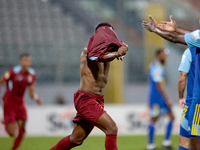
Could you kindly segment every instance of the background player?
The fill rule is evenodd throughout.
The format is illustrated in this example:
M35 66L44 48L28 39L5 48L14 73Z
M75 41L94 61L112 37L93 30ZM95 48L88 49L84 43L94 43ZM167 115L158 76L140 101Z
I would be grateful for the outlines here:
M158 49L156 52L156 60L151 63L149 70L149 98L150 114L151 120L149 125L149 129L148 136L149 139L147 147L148 150L152 150L156 148L154 142L155 128L155 124L158 119L161 115L167 114L170 119L170 120L166 128L166 131L165 138L162 144L164 148L171 149L171 142L170 140L172 127L174 119L174 115L171 110L172 103L171 102L164 89L165 78L164 71L164 67L166 60L167 62L168 54L163 50L165 49Z
M106 134L105 145L106 150L118 150L116 141L117 137L117 128L116 124L104 109L104 100L103 96L105 87L107 83L110 64L110 61L114 60L114 59L119 57L125 55L128 50L126 46L122 46L112 52L106 52L101 58L102 61L93 61L93 58L87 56L87 48L85 48L80 57L80 78L81 78L79 90L74 94L74 101L75 107L77 111L77 114L73 121L74 121L75 125L72 134L60 140L51 150L68 150L76 146L81 145L85 138L89 135L93 128L95 126L102 130ZM106 33L103 31L114 32L112 26L107 23L100 23L96 29L96 33L100 31L104 39ZM90 38L93 40L94 42L94 38ZM100 45L96 45L99 47Z
M183 111L181 118L180 130L179 143L179 150L189 150L190 142L190 135L188 129L189 126L188 121L189 113L193 96L194 79L195 71L195 62L196 48L187 48L183 54L181 62L178 70L180 71L178 85L179 99L179 103L181 108L184 108ZM185 88L187 82L187 94L186 99L185 101L184 94Z
M4 74L0 79L0 86L4 83L6 83L6 90L3 99L4 121L7 133L12 137L15 137L14 143L11 150L16 150L19 145L21 142L25 133L25 126L27 118L26 105L26 104L23 99L24 93L28 85L29 87L29 96L39 104L42 102L35 92L35 82L36 76L35 71L31 68L30 67L32 63L30 54L24 53L20 55L20 65L14 67L8 71L4 73ZM18 126L18 136L16 137L15 138L16 122Z
M200 45L200 30L197 30L193 31L182 28L178 26L172 18L172 16L170 16L170 20L169 22L165 21L162 21L157 27L155 20L150 16L149 16L151 21L143 21L142 25L148 30L155 33L169 41L176 43L180 43L186 45L188 45L190 48L194 48L199 49ZM193 126L193 120L195 120L196 119L194 114L199 111L195 111L196 108L199 104L193 100L192 99L192 103L189 114L189 129L193 128L194 125L196 130L198 130L198 127L195 123ZM200 136L197 134L195 134L189 133L193 135L190 137L190 141L191 149L199 149L200 147ZM195 77L197 86L194 85L193 90L193 98L194 100L194 95L199 93L198 88L199 90L198 83L198 76L199 72L197 71L199 68L199 66L196 58L195 57L196 62L195 62ZM195 80L194 83L195 85ZM196 93L194 92L197 91Z

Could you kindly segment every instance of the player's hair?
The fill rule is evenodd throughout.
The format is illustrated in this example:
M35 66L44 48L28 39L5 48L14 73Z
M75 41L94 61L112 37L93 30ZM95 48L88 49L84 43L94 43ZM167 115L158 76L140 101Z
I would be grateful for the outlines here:
M157 56L162 52L164 52L164 49L162 48L158 48L155 52L155 56Z
M98 28L103 26L107 26L112 27L113 31L114 30L113 26L106 22L101 22L103 23L99 23L96 27L95 30L96 32Z
M21 55L20 53L20 60L24 57L30 57L30 54L26 53L22 53Z

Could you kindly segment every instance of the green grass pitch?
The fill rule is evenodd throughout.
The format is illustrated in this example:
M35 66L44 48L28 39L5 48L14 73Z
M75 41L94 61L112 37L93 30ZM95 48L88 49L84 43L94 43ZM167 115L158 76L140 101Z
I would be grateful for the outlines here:
M48 150L58 142L62 137L25 137L19 149L17 150ZM146 148L147 140L147 136L118 136L117 142L118 144L118 149L121 150L145 150ZM72 149L75 150L103 150L105 149L104 146L105 137L103 136L89 136L84 142L81 146ZM9 150L11 145L13 141L13 139L11 138L0 137L0 150ZM172 138L172 143L174 148L178 149L178 135L173 135ZM155 141L158 148L161 148L161 144L163 139L163 136L159 135L158 137L157 135Z

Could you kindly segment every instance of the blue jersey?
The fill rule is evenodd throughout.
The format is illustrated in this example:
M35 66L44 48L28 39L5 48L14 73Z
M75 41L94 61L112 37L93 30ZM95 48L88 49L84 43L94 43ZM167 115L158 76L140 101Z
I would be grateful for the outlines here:
M165 83L164 66L157 60L156 60L150 65L149 72L149 76L148 74L149 78L149 102L150 106L156 103L160 105L165 104L165 101L163 97L159 91L156 85L156 83L161 83L161 84L163 87Z
M200 30L196 30L190 33L186 33L184 36L185 41L190 48L195 47L199 47L200 49Z
M190 102L192 101L193 93L194 81L195 65L195 59L196 51L196 47L188 49L186 49L182 56L182 59L178 70L182 72L188 73L187 78L187 91L186 102Z
M195 65L195 75L194 84L193 95L193 99L194 103L200 103L200 48L197 48L196 52L196 56L195 60L196 58Z

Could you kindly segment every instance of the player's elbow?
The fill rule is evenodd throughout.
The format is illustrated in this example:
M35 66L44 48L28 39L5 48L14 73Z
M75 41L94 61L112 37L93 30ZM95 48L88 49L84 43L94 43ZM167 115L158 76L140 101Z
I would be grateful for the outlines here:
M186 81L184 80L186 79L180 78L179 77L178 84L180 85L185 84Z

